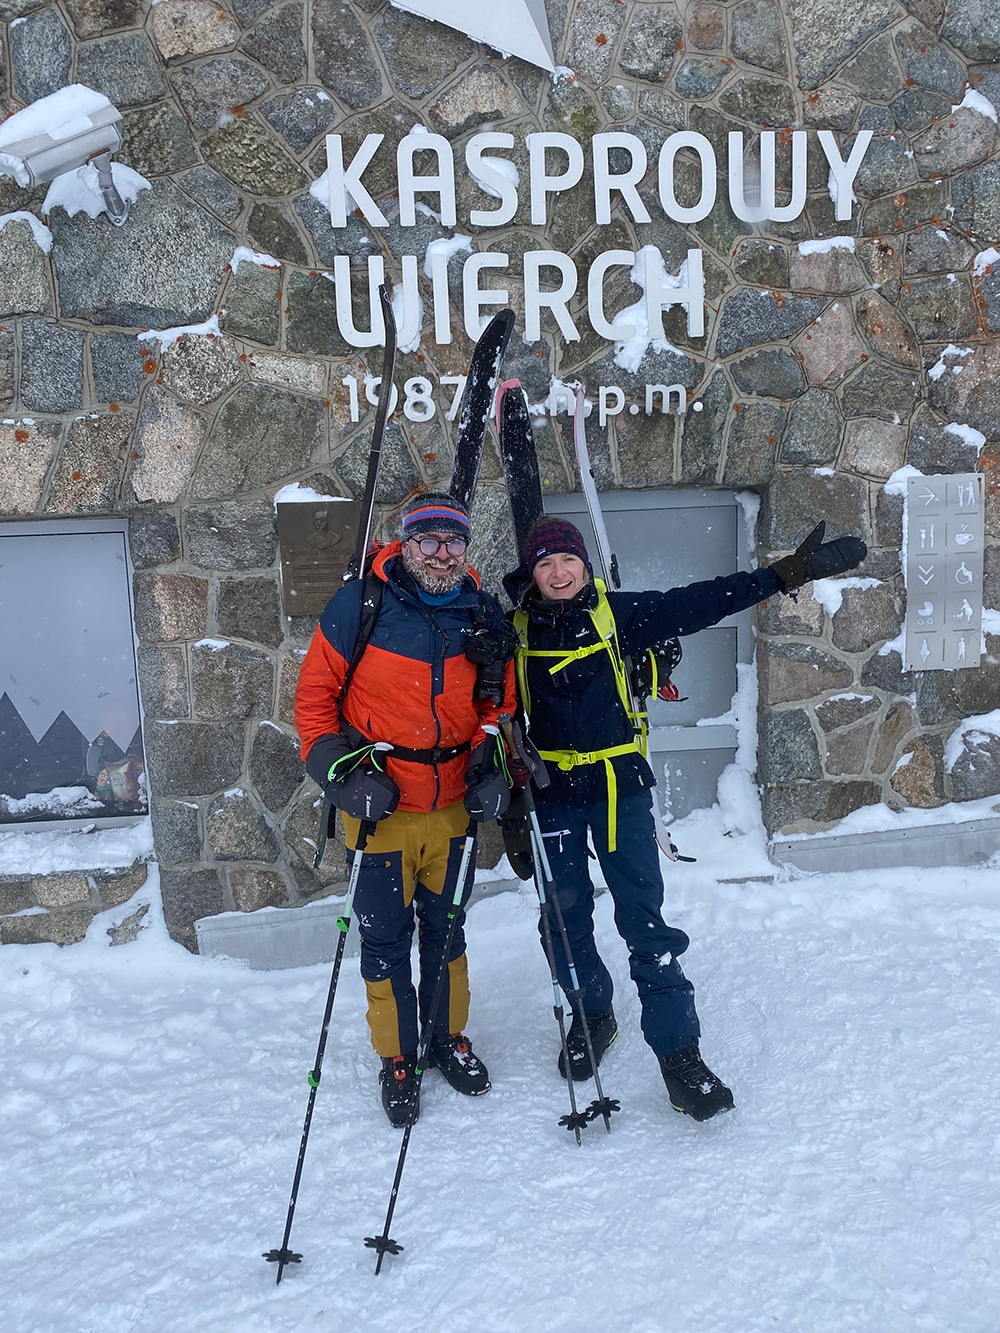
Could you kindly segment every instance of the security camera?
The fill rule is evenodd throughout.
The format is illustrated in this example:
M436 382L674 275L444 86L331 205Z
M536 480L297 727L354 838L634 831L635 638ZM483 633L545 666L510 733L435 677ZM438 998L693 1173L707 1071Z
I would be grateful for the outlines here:
M119 149L123 141L123 122L121 114L104 95L80 85L73 85L32 103L0 124L0 174L12 175L20 186L29 187L45 183L90 163L96 168L109 219L119 227L127 218L128 208L115 186L111 171L111 154Z

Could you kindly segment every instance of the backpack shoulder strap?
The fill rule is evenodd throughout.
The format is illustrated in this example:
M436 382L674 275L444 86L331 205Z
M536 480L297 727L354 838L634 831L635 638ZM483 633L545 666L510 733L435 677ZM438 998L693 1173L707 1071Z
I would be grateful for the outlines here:
M353 652L337 700L338 713L346 696L353 676L371 639L381 606L384 587L384 581L376 575L369 571L364 578L359 629Z

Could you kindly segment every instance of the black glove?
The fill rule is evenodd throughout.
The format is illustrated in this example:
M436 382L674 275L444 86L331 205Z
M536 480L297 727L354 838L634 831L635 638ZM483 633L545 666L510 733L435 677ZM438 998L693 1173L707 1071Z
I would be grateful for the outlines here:
M781 592L788 593L815 579L831 576L856 567L867 557L867 546L860 538L843 536L824 543L825 521L821 521L808 535L795 552L776 561L770 567L778 577Z
M524 736L522 730L516 721L511 723L511 731L518 754L515 759L509 748L506 761L513 787L522 790L533 780L536 788L540 790L550 785L550 779L544 763L534 746Z
M465 780L467 790L464 805L473 820L484 822L498 818L507 810L510 800L510 783L507 775L501 768L498 761L499 742L495 735L489 736L471 752Z
M377 821L392 813L398 805L400 791L392 779L374 764L381 761L372 758L379 753L371 742L357 743L357 737L340 733L321 737L311 748L306 760L307 771L319 785L332 806L357 819Z

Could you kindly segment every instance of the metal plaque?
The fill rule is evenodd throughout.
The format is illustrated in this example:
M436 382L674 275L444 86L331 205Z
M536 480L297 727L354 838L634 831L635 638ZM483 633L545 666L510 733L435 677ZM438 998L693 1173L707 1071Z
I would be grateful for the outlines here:
M280 553L284 613L289 616L318 616L339 587L352 555L358 528L360 506L356 500L332 500L277 503L277 522Z
M905 577L907 592L904 669L911 670L950 670L979 666L981 660L984 550L984 481L981 473L908 477L906 501L906 558Z

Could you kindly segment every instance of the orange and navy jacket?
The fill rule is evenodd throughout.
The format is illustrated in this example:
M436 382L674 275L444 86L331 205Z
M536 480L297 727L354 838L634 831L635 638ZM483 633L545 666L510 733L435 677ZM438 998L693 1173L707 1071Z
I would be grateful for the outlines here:
M385 582L379 614L368 644L352 676L340 711L337 704L359 635L364 579L356 579L344 585L327 604L303 662L295 698L295 721L304 761L317 739L341 731L341 719L365 738L411 749L451 748L469 742L473 749L484 737L483 724L495 724L501 712L514 713L515 691L513 661L505 668L505 699L501 706L474 697L478 668L465 656L465 642L476 623L472 615L480 600L478 575L471 568L457 599L444 607L428 607L392 578L393 563L400 557L400 543L394 540L377 554L371 570ZM400 789L399 809L424 812L449 805L465 797L466 752L440 764L398 760L388 753L387 771Z

